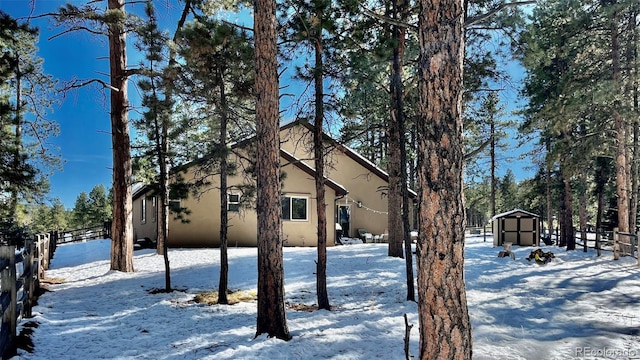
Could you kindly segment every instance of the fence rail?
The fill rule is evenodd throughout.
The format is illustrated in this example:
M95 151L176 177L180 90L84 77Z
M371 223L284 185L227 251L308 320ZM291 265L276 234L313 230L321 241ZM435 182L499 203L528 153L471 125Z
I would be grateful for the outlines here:
M639 266L640 264L640 260L637 255L636 250L638 247L638 235L630 233L620 232L616 229L614 232L613 241L613 245L614 259L617 260L622 256L630 256L635 258L639 260Z
M600 231L601 238L599 244L592 246L588 245L587 247L595 249L599 251L608 251L613 253L614 260L618 260L620 257L629 256L638 260L638 266L640 266L640 248L638 242L638 234L621 232L616 228L612 231ZM580 238L576 235L576 244L584 246ZM588 238L587 243L594 241L592 238ZM587 236L590 234L597 234L593 232L587 232Z
M54 233L57 238L57 244L67 243L80 242L89 240L110 238L111 234L111 222L106 222L102 225L85 228L69 230L60 231Z
M40 234L27 241L22 251L16 252L16 245L0 245L0 252L0 314L2 320L0 326L0 351L3 359L8 358L15 354L16 348L17 324L21 319L32 317L32 308L36 300L40 285L40 279L44 278L44 271L49 268L49 263L55 250L55 239L49 234Z

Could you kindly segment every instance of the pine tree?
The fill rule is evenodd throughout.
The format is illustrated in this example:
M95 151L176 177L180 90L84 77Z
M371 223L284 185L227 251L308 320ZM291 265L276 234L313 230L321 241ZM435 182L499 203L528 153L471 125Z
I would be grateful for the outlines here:
M74 205L73 212L73 218L76 227L84 229L88 227L90 222L91 215L91 206L89 198L86 192L82 191L77 197Z
M284 278L282 240L281 235L281 218L280 195L281 191L279 157L280 148L279 135L279 103L276 17L276 2L272 0L256 0L254 7L255 65L256 77L255 87L256 101L256 124L257 156L260 160L257 164L257 173L258 259L258 299L256 336L266 333L271 337L287 340L291 338L287 325L284 301Z
M463 169L464 153L463 144L462 95L464 35L463 28L464 9L461 2L452 0L420 0L419 4L418 29L420 52L418 71L420 102L418 125L419 144L418 149L419 164L418 168L420 211L419 220L419 236L417 245L418 305L420 332L420 359L471 359L472 349L471 326L467 306L464 278L464 222Z
M227 305L228 277L228 256L227 252L229 213L228 198L231 190L227 183L228 176L235 174L238 169L227 159L232 152L229 144L237 141L246 136L245 129L253 128L251 119L253 105L252 98L253 92L254 72L251 68L253 50L248 36L245 31L233 25L217 21L198 15L194 21L186 25L177 35L178 52L185 60L180 72L177 92L187 101L190 107L198 108L201 118L195 120L204 124L207 129L206 140L209 151L201 165L207 169L205 179L219 175L219 183L200 180L202 184L200 191L206 191L212 186L216 186L219 191L221 208L220 217L221 267L218 291L218 303ZM241 202L249 201L248 197L241 196Z
M112 212L111 209L111 205L108 199L106 190L105 185L101 184L95 186L90 192L88 196L89 202L90 217L89 221L91 226L101 226L107 221L111 219Z
M0 214L3 218L17 220L19 202L41 201L48 190L47 172L59 169L60 160L55 147L48 143L48 139L58 134L58 125L47 117L55 101L54 91L57 83L44 72L42 59L37 56L38 31L27 24L21 24L0 10L0 42L2 49L0 56L0 134L3 140L0 146L0 192L8 195L7 200L3 195L0 199L3 204Z
M76 88L97 82L109 89L110 99L110 112L113 158L113 216L111 234L112 238L111 255L111 269L126 272L133 272L133 229L132 206L132 170L129 119L128 79L134 73L127 68L126 35L134 28L136 18L126 13L124 0L107 0L107 10L101 10L96 2L91 2L80 7L70 4L60 8L54 17L58 25L67 26L73 31L92 29L92 33L107 36L109 47L109 59L110 69L108 82L98 79L92 79L84 81L75 81L69 84L67 88Z

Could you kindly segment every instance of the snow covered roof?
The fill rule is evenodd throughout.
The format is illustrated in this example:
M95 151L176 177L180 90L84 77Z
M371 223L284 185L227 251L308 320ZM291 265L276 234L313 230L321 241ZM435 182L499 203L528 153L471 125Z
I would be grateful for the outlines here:
M526 215L530 217L540 217L539 215L520 209L513 209L513 210L506 212L498 214L497 214L490 219L490 221L496 220L496 219L504 217L508 217L515 214L520 213Z
M348 146L341 143L334 139L324 132L326 139L332 142L350 158L386 182L390 181L388 173L360 154ZM293 121L282 126L281 126L280 130L286 129L298 125L303 126L310 130L313 130L313 125L307 122ZM408 189L410 198L416 198L417 194L414 190Z

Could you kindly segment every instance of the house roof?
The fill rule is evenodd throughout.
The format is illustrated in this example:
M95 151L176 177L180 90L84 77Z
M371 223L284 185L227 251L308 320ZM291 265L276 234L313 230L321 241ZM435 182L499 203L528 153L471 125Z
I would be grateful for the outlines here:
M535 217L539 218L540 216L536 214L520 209L513 209L513 210L506 212L498 214L497 214L490 219L490 221L496 220L496 219L504 217L509 217L515 214L520 213L528 216L529 217Z
M387 183L389 182L389 177L388 173L349 147L337 141L327 134L323 133L325 140L331 142L337 148L354 161ZM200 164L212 158L214 154L210 154L176 167L170 172L174 173L183 170L197 164ZM286 124L280 126L280 131L292 128L298 125L304 126L309 130L313 130L313 125L308 122L304 122L299 120L295 120ZM229 145L232 149L244 146L255 139L255 135L230 144ZM307 172L311 171L315 174L315 170L302 162L301 160L294 157L294 161L286 160L292 163L302 165L296 165ZM327 178L326 180L329 186L336 191L337 194L342 194L342 191L348 191L343 187ZM416 199L417 194L413 189L409 189L409 197ZM285 151L283 155L283 150L281 149L281 156L289 156L293 157L293 155ZM338 186L338 188L334 188L329 182ZM305 168L300 167L305 166Z
M280 155L291 164L297 167L306 173L310 175L315 177L316 171L305 163L288 152L281 149L280 151ZM343 186L330 179L325 177L325 184L335 191L336 195L346 195L348 192Z
M325 139L333 144L336 148L340 149L343 153L360 165L386 182L389 183L389 177L388 173L346 145L340 143L325 133L324 134ZM305 127L310 130L313 130L313 125L307 122L296 120L282 126L281 126L280 130L284 130L300 125ZM412 198L417 198L417 193L413 190L409 188L409 196Z
M132 199L134 200L147 193L152 188L148 185L143 183L134 183L132 186Z

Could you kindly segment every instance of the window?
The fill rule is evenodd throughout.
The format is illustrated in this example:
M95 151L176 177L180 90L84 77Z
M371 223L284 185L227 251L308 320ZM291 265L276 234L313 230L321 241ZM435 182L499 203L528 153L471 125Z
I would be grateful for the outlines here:
M240 208L240 195L238 194L228 194L228 211L233 212L239 212Z
M158 207L157 206L157 198L158 197L154 196L150 199L152 199L152 221L155 222L156 222L157 218Z
M144 223L146 222L146 197L142 197L141 200L141 222Z
M308 221L307 210L308 197L285 196L281 198L282 212L282 217L284 220L299 221Z
M181 208L181 203L180 199L170 199L169 202L169 207L170 211L175 213L179 213Z

